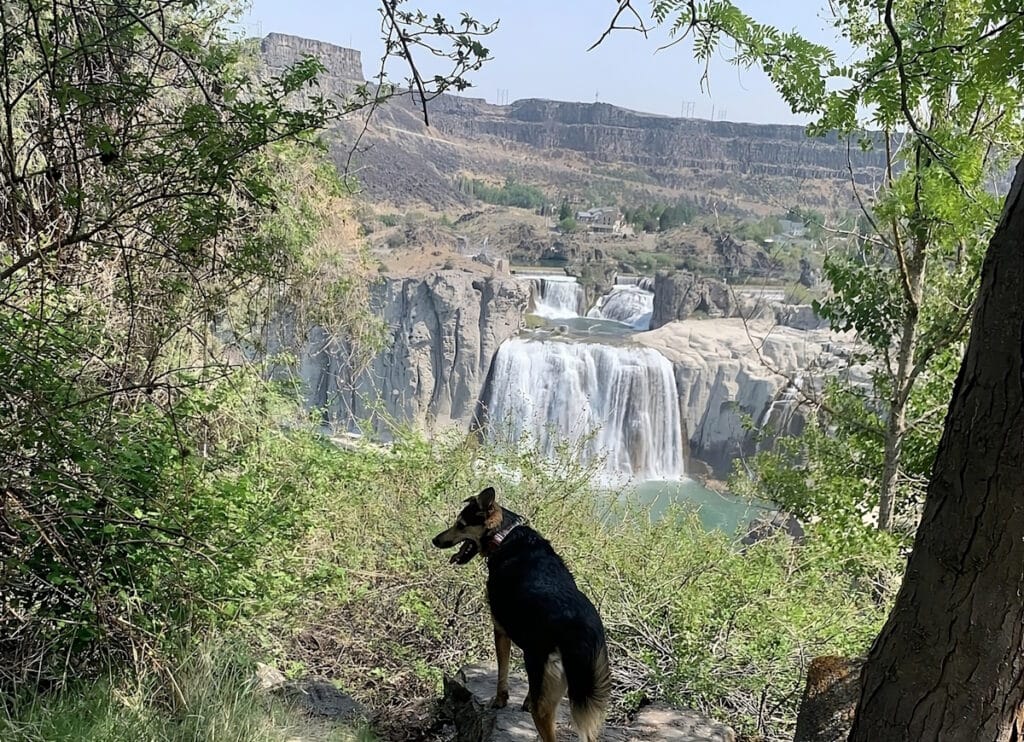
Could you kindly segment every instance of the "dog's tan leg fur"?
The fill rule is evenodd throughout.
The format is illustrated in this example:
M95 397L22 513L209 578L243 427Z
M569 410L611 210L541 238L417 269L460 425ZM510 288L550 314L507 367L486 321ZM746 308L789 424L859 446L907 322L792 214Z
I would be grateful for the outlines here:
M530 710L537 730L543 742L556 742L556 726L555 722L558 707L566 691L566 680L559 657L556 653L550 657L546 666L541 689L535 698Z
M507 704L509 696L508 685L508 680L511 645L511 640L496 623L494 629L494 640L498 666L498 679L496 695L491 704L492 708L504 708Z

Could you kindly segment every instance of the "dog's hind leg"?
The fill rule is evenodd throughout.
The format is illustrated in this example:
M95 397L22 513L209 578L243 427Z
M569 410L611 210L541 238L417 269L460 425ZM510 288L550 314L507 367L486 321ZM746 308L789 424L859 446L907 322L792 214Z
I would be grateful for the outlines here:
M556 713L560 702L566 691L566 680L558 653L553 653L544 658L532 655L524 657L528 676L530 709L537 730L543 742L555 742L556 738L555 727Z
M511 640L501 627L495 622L494 627L494 639L498 668L498 678L496 695L491 704L491 708L504 708L507 704L509 696L508 685L508 680L511 644Z

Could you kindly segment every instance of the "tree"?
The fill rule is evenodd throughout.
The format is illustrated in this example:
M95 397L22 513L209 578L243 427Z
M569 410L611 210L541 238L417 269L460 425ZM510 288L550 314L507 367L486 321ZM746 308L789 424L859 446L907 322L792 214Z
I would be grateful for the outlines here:
M953 394L928 490L923 517L897 601L863 669L861 697L850 742L930 739L999 742L1022 739L1024 729L1024 603L1024 508L1020 505L1024 484L1024 201L1024 159L1019 164L1003 213L985 258L969 342Z
M861 109L884 133L879 145L891 150L894 135L902 134L902 170L891 156L885 192L865 214L873 229L867 243L888 259L871 265L871 280L851 281L830 314L869 334L889 373L881 515L888 515L906 427L905 405L929 361L956 343L962 325L973 316L968 347L954 388L927 491L923 515L896 604L865 665L851 742L930 739L1004 741L1024 739L1024 571L1024 510L1021 506L1024 450L1024 160L1019 165L982 267L976 309L969 313L963 301L969 295L973 246L986 241L992 201L985 189L988 177L1003 172L991 152L1018 155L1022 151L1019 94L1024 58L1024 9L994 0L928 2L887 0L869 5L839 1L837 25L867 55L849 68L838 67L830 50L754 22L729 2L657 2L654 16L664 22L674 13L674 30L695 34L697 57L706 60L724 34L736 41L739 64L761 63L794 111L820 114L814 130L854 131ZM931 300L943 295L961 299L955 312L943 312ZM858 298L863 305L881 298L885 313L851 311ZM865 299L862 288L889 288ZM849 81L836 91L830 77ZM966 281L943 281L962 272Z
M573 217L573 211L569 203L568 198L564 198L559 208L558 215L558 221L560 222Z
M341 194L337 173L320 159L319 131L338 116L377 104L395 93L392 85L362 86L350 100L327 100L315 87L320 61L306 57L274 76L262 69L253 44L235 37L229 4L214 0L75 0L58 4L11 0L0 5L0 419L0 692L60 680L107 658L144 657L195 618L217 613L226 599L254 588L251 576L235 581L241 567L259 558L259 543L279 525L287 529L287 504L239 477L217 478L218 468L245 446L231 424L221 427L224 398L253 380L237 371L257 348L275 302L292 301L291 307L336 307L358 290L358 273L338 267L337 254L310 256L309 247ZM418 81L425 96L465 84L460 74L483 63L482 28L466 15L455 25L400 8L397 0L382 7L390 54L406 59L410 48L434 49L452 61L451 74ZM253 393L246 402L261 405L266 399Z
M885 182L874 196L855 190L870 228L852 253L830 256L824 268L834 292L819 308L837 330L856 330L871 348L874 365L878 435L883 445L883 466L877 485L878 528L888 530L900 504L898 494L913 488L900 474L905 441L914 426L933 424L944 405L932 405L925 415L912 419L908 414L917 386L946 354L962 345L981 254L1000 207L992 187L1022 140L1022 120L1018 97L1024 30L1020 11L993 0L946 0L940 3L906 0L867 4L850 0L830 4L836 29L862 53L857 61L842 66L831 49L755 21L728 0L695 4L681 0L661 0L653 5L654 20L669 25L678 40L693 36L695 56L705 64L724 37L735 43L734 63L741 66L761 65L794 112L815 115L810 134L836 131L863 146L884 149L887 163Z

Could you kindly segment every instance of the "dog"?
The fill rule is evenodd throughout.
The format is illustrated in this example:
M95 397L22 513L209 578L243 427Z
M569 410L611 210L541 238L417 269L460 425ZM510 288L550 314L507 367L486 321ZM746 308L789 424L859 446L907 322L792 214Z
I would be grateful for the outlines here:
M507 706L509 661L512 642L522 650L529 684L524 710L529 709L542 742L555 742L555 716L558 705L567 691L573 724L582 742L595 742L606 715L610 697L611 678L603 623L593 603L578 589L573 576L547 540L527 524L523 517L498 505L493 487L467 499L454 524L433 538L433 546L444 549L462 545L450 561L463 566L479 554L488 562L487 596L494 627L494 641L498 664L497 692L491 707L500 708Z

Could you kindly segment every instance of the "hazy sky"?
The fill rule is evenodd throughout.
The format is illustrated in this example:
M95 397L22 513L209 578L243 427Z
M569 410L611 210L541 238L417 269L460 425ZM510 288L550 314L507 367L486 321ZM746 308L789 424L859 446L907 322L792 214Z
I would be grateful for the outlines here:
M508 100L535 97L574 101L602 101L637 110L677 116L684 112L695 117L766 123L804 123L807 118L794 116L759 70L736 70L719 54L712 65L709 90L700 91L701 66L692 59L692 47L686 42L656 53L656 48L668 38L662 33L645 40L638 32L618 31L592 52L586 51L606 27L617 5L615 0L461 0L410 0L408 6L454 18L464 9L480 21L501 20L497 32L485 42L495 58L471 78L475 86L464 94L497 102L499 91L507 91ZM363 54L364 74L373 75L382 49L376 0L255 0L243 23L247 34L263 36L274 30L359 49ZM833 31L824 19L825 0L750 0L740 4L759 20L790 30L795 29L815 40L836 46ZM640 0L636 7L647 9L650 3ZM393 77L405 79L397 69Z

